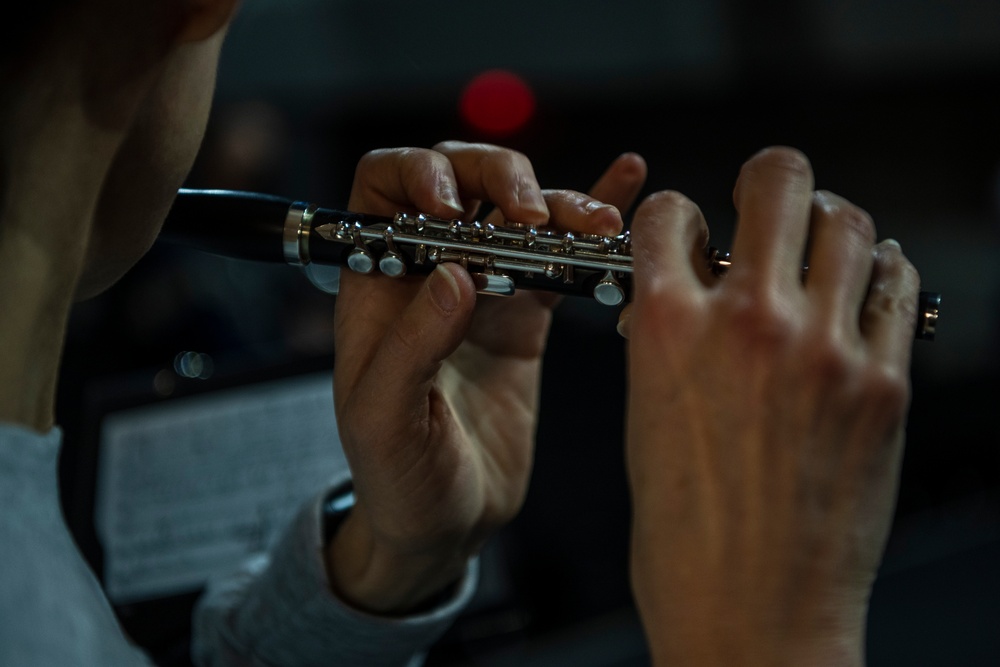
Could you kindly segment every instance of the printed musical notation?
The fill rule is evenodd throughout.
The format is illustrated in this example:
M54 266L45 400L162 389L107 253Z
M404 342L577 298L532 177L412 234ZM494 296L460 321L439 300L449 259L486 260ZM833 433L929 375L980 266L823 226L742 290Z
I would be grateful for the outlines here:
M347 468L337 435L332 398L332 380L329 373L318 373L139 407L107 416L102 425L95 523L104 549L104 582L109 598L117 604L196 590L212 577L238 567L245 559L268 549L303 502L326 487L331 479Z

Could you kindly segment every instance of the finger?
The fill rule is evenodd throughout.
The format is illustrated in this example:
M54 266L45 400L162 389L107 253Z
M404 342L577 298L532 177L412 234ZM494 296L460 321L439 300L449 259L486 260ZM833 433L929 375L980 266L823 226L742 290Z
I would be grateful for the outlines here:
M589 216L581 220L579 226L560 206L561 202L546 192L546 198L552 213L553 224L570 231L610 236L620 234L623 226L622 212L631 208L645 183L647 175L647 166L644 159L636 153L626 152L615 159L593 185L588 193L590 198L587 204ZM606 208L601 208L600 203L606 204Z
M846 331L857 331L858 317L868 289L874 258L872 249L876 240L875 226L868 214L845 199L828 192L816 192L814 196L807 275L805 280L806 290L817 307L819 316Z
M459 196L458 183L450 161L447 157L435 151L419 148L397 148L372 151L363 156L357 167L349 205L350 209L358 212L382 215L392 215L398 211L421 212L437 217L449 219L461 216L464 210Z
M732 267L729 272L729 280L747 280L760 285L797 285L800 280L805 243L808 233L813 187L813 176L809 162L801 152L786 148L769 148L758 153L745 163L738 178L733 198L738 214L738 221L732 247Z
M637 209L632 226L633 248L633 282L636 302L668 290L689 289L700 285L698 263L704 265L704 250L708 240L708 228L700 209L685 196L673 191L663 191L647 197Z
M449 141L435 145L434 150L448 158L451 163L462 196L493 203L509 221L522 224L543 225L549 218L549 212L542 192L531 164L527 157L516 151L487 144L477 144L454 141Z
M349 354L338 355L335 371L336 384L335 396L340 404L340 398L349 396L368 368L379 347L380 342L385 333L421 290L426 277L413 275L395 279L379 275L364 275L345 270L341 276L340 289L334 311L335 337L338 350L350 350Z
M645 160L639 155L628 151L615 159L590 189L589 194L595 199L617 207L619 211L628 211L634 204L645 183L648 170Z
M605 236L619 235L623 227L622 212L631 208L645 183L647 168L644 159L636 153L624 153L614 160L586 194L571 190L542 190L550 213L549 224L561 230ZM484 221L499 226L505 223L503 214L495 209Z
M627 304L620 313L616 329L617 333L623 338L627 340L630 338L631 328L632 304Z
M422 413L426 418L426 403L429 389L443 361L454 352L465 336L470 324L476 300L475 287L469 274L456 263L441 263L428 276L412 300L387 327L355 391L358 400L376 401L378 405L394 406L400 409L414 411L414 419Z
M862 336L869 341L869 347L874 355L899 369L908 368L915 332L920 283L919 275L914 267L905 257L898 243L891 239L875 245L871 284L861 312L860 325Z
M617 207L599 200L589 195L570 190L545 190L544 194L550 213L549 226L561 231L609 236L614 236L622 232L623 225L622 215Z

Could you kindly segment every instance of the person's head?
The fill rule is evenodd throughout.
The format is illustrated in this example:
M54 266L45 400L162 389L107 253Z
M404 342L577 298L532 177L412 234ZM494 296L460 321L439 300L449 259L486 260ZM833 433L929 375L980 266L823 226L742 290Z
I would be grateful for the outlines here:
M6 89L0 93L0 119L9 127L0 136L4 145L0 173L12 170L10 156L43 142L70 139L67 151L93 145L96 156L106 147L109 159L92 159L94 173L86 173L87 162L79 156L67 156L65 173L76 167L81 185L98 191L90 237L79 241L87 244L87 261L76 292L82 298L98 293L116 281L149 249L175 196L193 162L207 124L222 38L240 0L36 0L28 17L34 21L0 48L0 70ZM11 118L23 127L11 127ZM34 130L38 136L23 139ZM61 123L73 131L59 130ZM91 136L78 142L81 133Z

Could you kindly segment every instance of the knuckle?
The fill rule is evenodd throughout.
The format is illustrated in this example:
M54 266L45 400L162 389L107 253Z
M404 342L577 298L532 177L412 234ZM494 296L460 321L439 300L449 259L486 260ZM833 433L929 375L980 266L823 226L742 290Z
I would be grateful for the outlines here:
M492 144L479 142L468 142L457 140L446 140L435 145L432 150L450 157L459 158L463 161L478 165L481 169L496 164L510 164L518 154L526 161L526 157L514 150Z
M631 304L628 325L629 339L637 338L648 341L676 340L685 336L685 332L697 327L697 323L705 319L704 303L693 293L686 290L679 290L660 283L654 283Z
M886 289L883 284L871 290L868 297L867 308L894 318L898 318L903 321L915 323L918 315L918 304L916 298L910 298Z
M762 150L748 162L748 166L760 166L779 169L800 174L811 174L811 164L805 154L796 149L784 146L773 146Z
M423 149L409 148L400 150L398 163L401 175L408 180L436 173L441 165L445 162L446 158L437 153Z
M874 244L876 240L876 229L873 218L864 210L855 206L851 205L841 209L839 217L846 232L847 233L860 238L866 246L870 246Z
M404 321L398 323L394 326L390 327L387 333L390 338L389 343L394 352L396 357L400 359L409 359L417 355L422 352L419 332L416 331Z
M887 363L869 365L864 371L862 381L862 392L864 401L876 415L890 422L895 422L902 418L908 406L910 397L910 385L907 373L898 367Z
M760 174L775 171L784 172L790 177L797 180L807 180L811 182L812 176L812 169L808 158L800 151L787 147L780 146L767 148L759 152L744 164L741 170L741 178L754 177Z
M513 150L495 147L491 147L491 149L484 152L482 158L482 163L485 170L503 173L519 173L524 170L525 166L530 164L528 158L523 154Z
M856 370L856 361L855 357L841 339L831 335L816 334L809 337L807 351L808 360L806 364L809 373L829 386L844 384Z
M431 149L437 152L445 153L458 151L467 148L470 144L459 140L445 140L435 144Z
M762 185L767 189L779 186L786 192L802 194L813 191L813 175L811 166L805 155L799 151L788 147L772 147L760 151L742 165L733 193L733 200L739 209L744 198L759 190Z
M798 336L800 326L797 320L792 314L790 308L771 292L758 290L745 289L737 292L731 300L729 307L729 317L735 330L739 332L746 344L754 348L771 349L786 347Z
M393 149L376 149L366 152L359 160L356 167L356 174L360 175L372 170L382 161L386 159L387 154Z
M583 207L593 201L593 198L577 191L566 189L543 189L542 193L547 202L550 206L554 205L561 205Z
M665 210L691 211L697 209L697 207L692 200L680 192L672 190L666 190L650 194L641 204L638 211L645 211L647 214Z
M419 155L424 149L409 147L398 147L394 148L383 148L371 150L364 154L359 163L368 166L373 165L386 160L403 160L410 159L415 155Z
M703 248L708 244L709 230L698 206L686 196L678 192L668 190L655 193L645 198L636 211L631 227L631 233L634 240L634 252L638 255L643 253L645 247L657 247L667 239L672 243L681 243L686 247L690 244L695 250Z
M655 228L657 224L667 222L676 227L679 222L683 224L677 230L683 229L686 224L689 233L707 237L707 230L699 208L693 201L678 191L667 190L652 194L644 199L636 211L633 224L633 233L638 247L641 238L646 232L656 234L663 233ZM653 232L646 229L651 223L655 226Z
M920 276L913 264L897 251L888 253L880 252L876 257L876 261L879 265L879 270L882 275L872 286L867 298L867 308L882 313L899 317L907 321L915 322L918 315L918 304L916 296L920 283Z
M434 153L426 149L411 147L377 149L369 151L361 157L356 168L356 175L361 176L371 174L389 169L397 169L403 174L417 172L426 169L433 160Z
M908 285L919 285L920 281L919 271L915 267L900 251L885 253L885 252L878 254L878 261L883 264L888 274L898 281Z

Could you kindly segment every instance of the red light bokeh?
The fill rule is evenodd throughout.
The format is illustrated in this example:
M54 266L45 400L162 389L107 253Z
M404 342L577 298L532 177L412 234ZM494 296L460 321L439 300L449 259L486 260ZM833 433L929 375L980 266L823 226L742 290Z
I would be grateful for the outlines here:
M524 80L509 71L496 69L484 72L473 78L462 93L459 105L461 116L470 125L478 130L491 135L508 135L517 132L529 121L535 111L535 101L534 94Z

